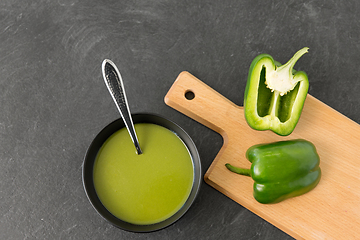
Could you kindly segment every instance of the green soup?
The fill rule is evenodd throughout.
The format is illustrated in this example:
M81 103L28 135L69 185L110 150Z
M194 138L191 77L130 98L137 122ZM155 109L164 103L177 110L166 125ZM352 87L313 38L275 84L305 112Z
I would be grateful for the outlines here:
M162 221L174 215L185 203L191 191L194 178L193 162L187 148L178 136L169 130L158 125L147 123L134 124L143 154L137 156L136 151L128 132L126 128L121 129L115 133L104 143L99 152L95 161L93 176L96 192L103 205L115 216L120 219L127 222L139 225L154 224Z

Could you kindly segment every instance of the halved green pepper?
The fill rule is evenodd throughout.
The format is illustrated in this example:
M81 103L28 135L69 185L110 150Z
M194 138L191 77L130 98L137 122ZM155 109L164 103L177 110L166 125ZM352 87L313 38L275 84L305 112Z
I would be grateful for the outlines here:
M308 48L303 48L296 53L286 64L282 65L274 60L269 54L262 54L256 57L251 64L245 91L244 100L244 106L245 118L251 128L258 130L271 130L276 133L283 136L289 135L294 129L300 117L307 94L309 86L308 78L305 72L293 70L293 67L299 58L308 51Z
M249 148L246 153L246 157L252 164L250 169L246 169L235 167L226 163L226 167L231 171L242 175L251 176L254 181L253 190L254 197L258 202L266 204L269 203L276 203L289 198L301 195L315 188L321 179L320 159L315 147L311 142L300 139L294 140L283 141L267 144L263 144L255 145Z

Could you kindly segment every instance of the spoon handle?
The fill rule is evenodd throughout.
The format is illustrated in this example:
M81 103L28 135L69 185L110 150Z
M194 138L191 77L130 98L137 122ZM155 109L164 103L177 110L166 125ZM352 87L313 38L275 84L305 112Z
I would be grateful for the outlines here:
M103 76L105 83L119 111L134 144L137 152L139 155L142 154L142 151L139 144L134 127L129 107L127 100L123 83L120 73L116 66L111 60L105 59L102 64L102 68Z

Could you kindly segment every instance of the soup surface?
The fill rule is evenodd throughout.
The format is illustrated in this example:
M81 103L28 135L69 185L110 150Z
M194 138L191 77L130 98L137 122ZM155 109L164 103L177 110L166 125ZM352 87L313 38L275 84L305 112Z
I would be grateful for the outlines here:
M176 213L183 205L186 201L191 191L194 178L193 162L187 148L179 137L169 130L161 126L148 123L135 124L136 131L143 154L138 155L126 128L121 129L113 134L103 145L100 150L95 161L93 176L95 188L98 196L102 203L113 215L122 220L131 223L141 225L152 224L163 221Z

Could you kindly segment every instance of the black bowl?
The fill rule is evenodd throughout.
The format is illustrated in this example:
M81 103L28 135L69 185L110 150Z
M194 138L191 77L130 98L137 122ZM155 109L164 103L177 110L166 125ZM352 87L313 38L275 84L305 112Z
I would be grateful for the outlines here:
M94 208L103 218L117 227L121 228L121 229L133 232L149 232L159 230L172 224L184 215L193 203L198 193L200 187L202 174L200 158L196 147L194 143L187 133L183 129L173 122L157 115L151 114L134 114L132 116L134 124L137 123L152 123L167 128L176 134L184 143L187 147L192 158L194 170L194 180L191 192L187 200L180 210L168 219L158 223L147 225L137 225L123 221L110 213L102 204L96 193L93 180L93 169L95 160L99 150L105 141L114 133L120 129L126 126L121 118L116 120L105 127L95 138L91 144L86 154L83 164L82 178L85 191L90 202Z

